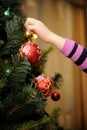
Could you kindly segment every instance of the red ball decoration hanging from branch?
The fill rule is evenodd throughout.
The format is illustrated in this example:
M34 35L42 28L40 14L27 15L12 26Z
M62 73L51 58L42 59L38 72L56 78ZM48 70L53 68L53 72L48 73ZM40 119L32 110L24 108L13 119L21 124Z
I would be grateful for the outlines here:
M27 57L27 58L32 65L36 65L39 61L41 58L42 54L40 49L38 45L37 45L33 42L27 41L29 42L24 43L19 50L19 54L22 56Z
M54 91L51 96L52 100L57 101L60 99L60 94L56 91Z
M43 75L39 75L41 76L36 77L34 83L37 90L41 91L44 95L44 97L49 97L52 93L52 91L54 86L54 82L50 77Z

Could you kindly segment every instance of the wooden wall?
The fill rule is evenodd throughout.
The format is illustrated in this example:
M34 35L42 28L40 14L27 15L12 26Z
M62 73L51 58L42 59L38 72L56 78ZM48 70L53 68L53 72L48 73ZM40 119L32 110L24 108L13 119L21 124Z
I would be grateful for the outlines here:
M87 6L87 0L65 0L71 2L73 4L75 4L81 6Z

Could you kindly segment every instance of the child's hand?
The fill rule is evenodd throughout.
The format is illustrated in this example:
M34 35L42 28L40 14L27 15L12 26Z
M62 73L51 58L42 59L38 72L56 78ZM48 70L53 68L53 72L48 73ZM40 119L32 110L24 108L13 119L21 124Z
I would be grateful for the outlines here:
M46 42L52 43L54 45L59 49L62 50L60 49L64 46L65 40L64 38L57 35L49 30L41 21L31 18L27 18L26 23L25 21L25 26L28 32L31 33L36 33L40 38Z
M28 32L31 33L36 33L40 38L46 42L49 42L49 39L52 32L40 21L32 18L27 18L26 23L25 21L25 26Z

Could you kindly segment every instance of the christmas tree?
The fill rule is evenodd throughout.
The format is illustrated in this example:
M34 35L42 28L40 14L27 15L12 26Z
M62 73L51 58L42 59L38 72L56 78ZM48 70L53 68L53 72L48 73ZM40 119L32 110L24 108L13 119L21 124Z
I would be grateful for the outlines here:
M61 80L62 78L60 74L54 74L56 75L52 78L51 78L45 75L43 75L45 65L47 58L48 53L51 51L51 47L46 50L41 51L38 45L33 42L32 40L35 36L34 34L30 34L25 30L24 25L26 18L25 14L23 12L23 8L24 0L0 0L0 130L53 130L63 130L59 126L58 122L58 118L60 113L60 108L55 108L51 114L49 115L45 110L46 101L48 96L52 96L50 97L55 101L56 101L60 98L60 94L55 90L54 92L54 89L59 89Z

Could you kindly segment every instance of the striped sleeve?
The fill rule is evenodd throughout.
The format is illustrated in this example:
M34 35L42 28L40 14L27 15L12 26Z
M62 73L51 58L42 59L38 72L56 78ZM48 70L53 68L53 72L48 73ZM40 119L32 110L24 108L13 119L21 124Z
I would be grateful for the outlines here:
M76 43L74 43L76 42L68 39L66 39L65 43L62 49L61 50L61 51L65 56L69 58L77 65L82 69L80 70L83 70L86 74L87 72L87 49Z

